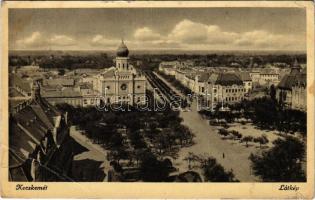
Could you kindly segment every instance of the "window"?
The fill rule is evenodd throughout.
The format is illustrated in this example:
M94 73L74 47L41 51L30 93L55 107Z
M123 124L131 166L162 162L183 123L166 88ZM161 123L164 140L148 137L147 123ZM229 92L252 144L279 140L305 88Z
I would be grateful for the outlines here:
M84 99L84 104L87 104L87 99Z
M139 85L138 84L137 89L140 89L142 87Z
M216 93L217 91L215 88L213 92Z
M215 98L214 96L214 102L218 101L217 100L216 96Z
M227 94L229 91L229 89L226 89Z
M127 89L127 85L126 84L122 84L121 86L121 90L126 90Z
M201 91L204 92L204 87L201 87Z
M109 90L110 88L110 86L105 87Z

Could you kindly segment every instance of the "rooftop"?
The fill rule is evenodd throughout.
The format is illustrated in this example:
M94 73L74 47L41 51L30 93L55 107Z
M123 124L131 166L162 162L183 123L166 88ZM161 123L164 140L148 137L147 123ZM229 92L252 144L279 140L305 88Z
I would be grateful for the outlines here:
M218 76L216 81L215 84L227 86L230 85L235 85L233 84L239 85L243 85L243 83L241 79L235 74L229 73L220 73Z

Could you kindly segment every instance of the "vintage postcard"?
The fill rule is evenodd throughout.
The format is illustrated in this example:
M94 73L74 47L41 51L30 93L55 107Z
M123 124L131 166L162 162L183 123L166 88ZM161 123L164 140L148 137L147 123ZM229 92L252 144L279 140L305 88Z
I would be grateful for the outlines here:
M1 115L1 193L2 197L44 198L48 197L81 198L285 198L312 198L314 194L314 4L309 1L221 1L207 2L203 1L107 2L71 2L11 1L2 3L2 18Z

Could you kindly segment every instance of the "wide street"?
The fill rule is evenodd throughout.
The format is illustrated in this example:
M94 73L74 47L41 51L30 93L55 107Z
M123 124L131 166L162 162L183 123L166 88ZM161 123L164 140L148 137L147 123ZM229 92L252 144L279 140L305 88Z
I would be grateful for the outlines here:
M217 133L217 128L210 126L207 120L202 118L200 114L197 112L196 105L197 107L195 100L192 104L191 111L185 112L181 112L180 115L183 120L183 124L190 128L190 129L195 135L194 140L195 144L191 146L186 148L182 148L179 153L179 158L174 162L178 163L182 163L179 165L180 171L183 166L183 171L188 170L188 165L186 160L184 160L190 152L197 155L205 155L214 157L226 170L232 170L238 180L242 182L250 182L259 179L253 175L252 175L250 167L250 162L248 158L251 152L255 152L257 148L253 147L248 147L248 148L243 145L238 143L238 141L227 140L223 140Z
M255 147L246 147L242 144L238 143L238 141L226 140L221 139L220 135L217 134L218 128L210 125L209 124L208 120L202 118L202 116L198 113L196 100L194 100L191 105L190 111L181 111L180 116L183 120L183 124L190 128L190 129L195 135L194 142L196 143L190 147L182 148L179 153L179 157L174 161L175 166L182 172L189 170L188 167L188 161L184 159L189 155L190 152L196 155L209 156L216 158L218 162L224 167L226 171L232 170L238 180L242 182L247 182L258 181L258 177L256 177L252 174L250 166L251 162L248 158L252 152L258 151ZM179 92L176 88L169 83L161 76L156 76L159 78L169 86L173 91ZM193 169L201 173L200 169Z

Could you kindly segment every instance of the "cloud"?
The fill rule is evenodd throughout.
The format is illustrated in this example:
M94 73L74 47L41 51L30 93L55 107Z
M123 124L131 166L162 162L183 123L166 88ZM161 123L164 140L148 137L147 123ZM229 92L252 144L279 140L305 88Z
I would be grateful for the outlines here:
M302 41L294 35L288 34L276 34L263 30L253 30L255 31L246 32L240 35L239 37L234 43L239 46L252 47L267 49L283 49L296 46L301 46L304 42Z
M199 23L186 19L177 23L168 35L167 38L170 41L177 42L186 47L186 48L199 49L220 48L222 49L227 48L240 49L244 48L253 49L290 49L290 47L303 49L304 40L295 35L285 34L275 34L265 30L254 30L246 32L235 32L222 30L220 26L216 25Z
M99 34L93 37L91 41L92 45L108 47L115 47L119 45L120 41L119 39L108 39L103 36Z
M36 31L37 32L34 32L29 36L22 39L16 41L17 45L22 46L32 46L30 47L38 45L43 42L44 42L44 40L40 32Z
M232 42L236 37L237 39L238 34L233 32L228 32L222 31L220 27L216 25L208 25L200 23L194 22L190 20L185 19L176 24L174 28L168 36L171 40L177 41L188 44L201 44L205 45L210 44L216 44Z
M160 34L155 32L149 28L148 27L145 27L137 29L134 33L134 38L137 40L148 41L157 40L161 39L161 35Z
M176 24L174 28L168 36L169 39L171 40L178 41L186 43L201 43L206 41L207 39L207 32L208 34L207 26L204 25L204 24L192 22L192 21L186 19Z
M34 32L29 36L22 39L17 40L16 43L17 47L20 48L43 48L43 46L47 47L48 46L69 46L74 45L76 44L76 40L66 35L58 35L56 34L51 36L45 37L40 32L36 31L37 32Z
M72 38L66 35L54 35L49 39L49 43L53 45L62 46L68 46L75 45L76 43L76 41Z
M228 31L215 24L208 24L197 22L188 19L184 19L174 24L169 31L163 33L158 32L151 28L145 26L136 28L134 32L130 32L131 35L127 36L126 44L131 49L174 49L197 50L251 50L288 50L295 49L304 50L306 47L305 36L292 33L274 33L270 31L261 29L254 30L243 32L238 32ZM65 34L50 34L46 35L38 31L35 31L26 37L18 40L10 45L10 48L21 49L45 49L49 47L55 48L62 47L76 48L80 49L80 47L92 49L116 49L121 42L119 38L108 37L101 34L91 35L77 42L78 39Z

